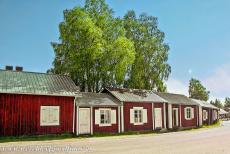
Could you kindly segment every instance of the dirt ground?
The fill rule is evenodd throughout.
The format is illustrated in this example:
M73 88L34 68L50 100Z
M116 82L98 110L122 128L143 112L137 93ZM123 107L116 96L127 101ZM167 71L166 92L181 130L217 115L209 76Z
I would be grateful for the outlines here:
M6 143L0 144L0 153L8 154L19 153L23 154L32 153L78 153L113 154L124 154L128 153L133 154L143 154L147 153L156 154L230 154L230 123L226 122L223 126L214 128L206 129L202 129L191 131L186 131L170 133L160 134L135 135L129 136L104 137L96 138L72 139L49 141L18 142Z

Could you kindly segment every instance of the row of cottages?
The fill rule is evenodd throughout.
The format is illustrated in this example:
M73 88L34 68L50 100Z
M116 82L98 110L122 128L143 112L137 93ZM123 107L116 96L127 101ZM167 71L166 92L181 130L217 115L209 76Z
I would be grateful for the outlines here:
M211 104L207 102L195 99L191 99L194 101L198 104L199 110L199 114L198 112L199 118L199 126L206 125L208 125L213 124L217 122L219 118L219 113L218 115L219 110L220 109Z
M100 93L80 93L78 88L68 76L26 72L18 71L10 71L0 70L0 136L13 136L28 135L53 134L70 133L78 135L84 134L105 133L119 133L131 131L165 131L169 129L190 128L201 126L203 124L210 124L216 121L219 117L215 114L218 110L203 103L190 99L183 95L164 93L156 93L146 90L120 89L110 88L106 88ZM212 117L212 120L205 121L207 117ZM205 119L201 123L200 118ZM205 111L209 112L207 115Z

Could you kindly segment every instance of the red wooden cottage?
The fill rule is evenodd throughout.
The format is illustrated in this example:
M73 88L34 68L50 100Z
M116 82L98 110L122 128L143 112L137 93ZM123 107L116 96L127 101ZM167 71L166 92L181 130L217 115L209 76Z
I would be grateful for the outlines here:
M74 129L74 104L76 93L78 90L74 83L69 77L61 75L53 75L40 73L36 73L17 71L12 71L0 70L0 136L10 136L29 135L36 134L69 133L73 133Z
M107 88L102 91L104 93L108 93L117 99L120 103L121 104L120 109L120 114L121 119L120 120L121 132L128 131L138 131L159 130L165 130L166 128L166 107L167 101L158 96L151 91L144 90L126 89L111 88Z
M207 102L201 100L193 99L191 100L195 101L198 104L199 108L199 126L206 125L208 125L213 124L217 122L219 118L219 108L218 108L211 104Z
M76 134L79 135L83 134L104 133L119 133L120 131L120 104L117 99L116 99L109 95L105 93L81 93L81 97L77 99L76 104L76 114L76 125L77 123L76 130Z
M169 129L186 128L190 128L197 127L198 125L198 107L197 103L196 103L187 97L183 95L167 93L155 93L158 95L167 101L168 101L167 114L167 128Z

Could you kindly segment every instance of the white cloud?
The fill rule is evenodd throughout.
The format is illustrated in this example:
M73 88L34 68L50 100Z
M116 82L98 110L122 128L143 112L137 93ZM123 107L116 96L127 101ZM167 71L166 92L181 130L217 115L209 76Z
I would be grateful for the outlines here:
M218 99L222 101L223 102L225 98L226 97L230 97L230 63L221 66L216 69L208 76L203 79L199 79L206 89L210 91L210 97L209 101L212 100ZM172 93L181 94L188 96L188 94L189 78L187 82L174 78L170 78L166 83L168 92ZM189 74L192 74L192 70L190 69L188 70Z
M167 91L171 93L182 94L186 95L187 97L188 95L188 83L186 83L182 81L172 78L170 78L166 83L167 87Z
M211 94L220 98L230 97L230 64L226 64L220 67L215 70L214 71L210 76L203 80L203 83L206 88L211 92Z

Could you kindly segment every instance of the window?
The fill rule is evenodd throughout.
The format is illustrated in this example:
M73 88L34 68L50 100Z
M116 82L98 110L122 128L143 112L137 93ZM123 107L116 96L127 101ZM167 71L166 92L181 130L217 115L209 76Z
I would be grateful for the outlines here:
M208 112L205 110L203 110L203 120L207 120L208 118Z
M192 107L186 107L184 110L185 114L185 118L186 120L190 120L194 118L194 111Z
M213 116L213 120L217 120L218 119L217 115L218 115L216 110L215 109Z
M111 122L111 110L105 109L104 110L100 110L100 124L110 124Z
M40 125L43 126L57 126L59 125L60 113L60 107L58 106L41 106L40 109Z
M112 126L113 124L117 124L117 110L109 108L98 108L100 109L95 109L95 121L94 121L96 125L99 125L99 127L103 127Z
M136 109L135 111L134 109L134 123L143 123L143 118L142 113L143 115L142 110L140 110Z

